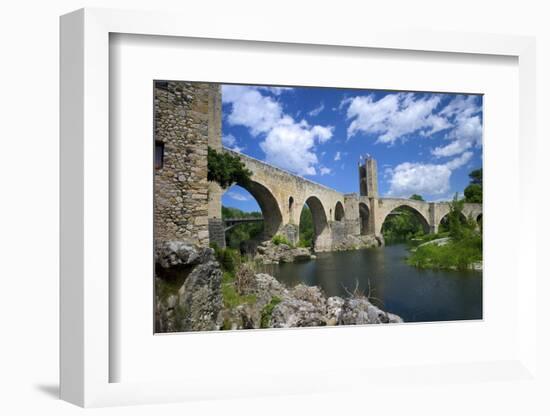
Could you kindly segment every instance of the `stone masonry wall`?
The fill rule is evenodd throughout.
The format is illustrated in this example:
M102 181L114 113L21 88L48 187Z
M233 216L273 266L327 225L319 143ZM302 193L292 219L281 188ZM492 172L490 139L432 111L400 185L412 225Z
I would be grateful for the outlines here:
M208 201L207 154L209 135L209 102L212 89L211 84L179 82L157 82L154 89L155 121L155 143L164 143L164 152L162 168L155 167L154 183L155 191L155 240L177 240L190 242L205 246L209 244L208 223Z

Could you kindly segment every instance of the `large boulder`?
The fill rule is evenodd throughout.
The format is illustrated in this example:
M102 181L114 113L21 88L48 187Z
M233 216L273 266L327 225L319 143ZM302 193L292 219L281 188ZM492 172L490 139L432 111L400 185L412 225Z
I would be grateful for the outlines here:
M259 245L256 250L257 252L257 257L262 263L267 264L289 263L299 261L305 261L312 258L310 250L304 247L293 247L283 243L279 244L275 244L269 240Z
M336 296L327 298L327 311L326 315L327 319L327 325L337 325L341 316L343 308L345 302L343 298Z
M311 303L315 307L322 311L326 310L326 299L321 289L317 286L308 286L303 284L299 284L290 291L290 296L298 300L305 301Z
M178 331L197 331L214 330L219 329L218 316L223 306L223 301L221 287L222 273L217 262L211 260L195 267L179 291L179 301L176 309L176 313L179 317L178 322Z
M275 328L309 327L320 326L326 326L325 309L316 306L309 302L291 297L290 297L283 300L275 306L272 312L270 323L270 327Z
M338 325L353 325L376 324L402 322L402 319L396 315L388 313L380 309L368 301L367 297L352 297L345 300L342 306L338 320Z
M182 266L191 266L206 262L207 261L213 259L213 250L206 247L198 247L184 241L174 241L169 241L157 242L155 245L155 262L163 268L166 269Z

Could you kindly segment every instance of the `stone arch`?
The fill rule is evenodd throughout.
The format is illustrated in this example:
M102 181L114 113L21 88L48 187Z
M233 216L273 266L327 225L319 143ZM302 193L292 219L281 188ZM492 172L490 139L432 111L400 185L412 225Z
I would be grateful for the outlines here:
M369 224L370 210L366 203L360 202L359 205L360 227L360 235L364 235L368 234L369 230Z
M445 229L445 224L447 223L450 212L448 212L442 216L441 217L437 225L438 232L439 232L442 225ZM461 223L465 224L467 222L467 218L465 214L462 211L460 214L460 219Z
M343 205L339 200L335 205L334 216L335 221L343 221L345 218L345 213Z
M305 200L305 202L311 211L314 231L313 246L314 250L319 251L330 249L329 228L325 209L319 198L315 196L311 196Z
M404 209L412 213L419 221L423 229L424 233L428 234L430 232L430 228L429 221L418 209L413 206L409 204L404 203L398 205L394 207L386 213L382 219L380 226L380 233L381 233L385 222L388 217L395 211L399 209Z
M264 225L263 238L267 240L274 236L281 228L283 220L282 214L277 201L272 192L265 186L255 181L251 180L246 184L236 183L240 186L248 191L255 199L260 207L264 221Z

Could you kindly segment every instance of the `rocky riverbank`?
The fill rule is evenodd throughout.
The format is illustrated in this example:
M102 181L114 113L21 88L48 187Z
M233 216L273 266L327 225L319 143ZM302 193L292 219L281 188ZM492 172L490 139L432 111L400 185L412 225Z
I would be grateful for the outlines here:
M319 287L300 284L292 288L288 288L268 274L254 272L247 264L242 265L233 273L223 270L212 249L206 248L199 248L179 242L169 242L158 245L156 253L156 332L202 331L207 330L305 327L335 325L359 325L403 322L400 317L382 310L371 303L367 297L359 294L345 298L337 297L326 297Z
M310 249L305 247L293 247L284 243L276 244L271 241L266 241L258 245L256 249L256 254L254 258L257 261L263 264L269 264L288 263L298 261L306 261L315 258Z

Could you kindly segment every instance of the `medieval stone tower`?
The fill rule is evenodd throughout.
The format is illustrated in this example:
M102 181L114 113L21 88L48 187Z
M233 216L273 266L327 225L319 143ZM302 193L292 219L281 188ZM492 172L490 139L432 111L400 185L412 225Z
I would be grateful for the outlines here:
M376 160L368 155L363 164L359 163L359 186L360 196L366 196L370 198L378 198L378 189L377 168L377 164Z

